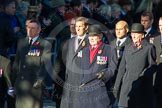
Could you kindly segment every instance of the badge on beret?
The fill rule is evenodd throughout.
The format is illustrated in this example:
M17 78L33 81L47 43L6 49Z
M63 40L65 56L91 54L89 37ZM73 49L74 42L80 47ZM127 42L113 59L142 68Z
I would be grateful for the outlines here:
M83 47L87 44L86 43L84 40L82 43L82 47Z
M101 54L102 52L102 50L98 50L98 54Z

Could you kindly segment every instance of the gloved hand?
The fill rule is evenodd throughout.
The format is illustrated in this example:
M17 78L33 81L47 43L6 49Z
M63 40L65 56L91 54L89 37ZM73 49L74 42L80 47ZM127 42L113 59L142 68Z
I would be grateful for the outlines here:
M7 94L12 97L14 97L15 93L14 92L14 88L13 87L9 87L8 91L7 89Z
M118 96L118 91L116 90L114 90L112 91L115 98L119 97Z
M103 79L104 77L104 72L100 72L96 74L96 75L98 79Z
M34 88L40 88L42 86L43 82L43 81L39 79L39 80L36 81L33 85Z

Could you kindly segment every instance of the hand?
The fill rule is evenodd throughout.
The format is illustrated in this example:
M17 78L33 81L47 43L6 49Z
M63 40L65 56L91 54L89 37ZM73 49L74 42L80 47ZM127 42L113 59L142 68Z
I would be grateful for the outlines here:
M43 82L42 80L37 80L33 85L34 88L40 88L42 86Z
M100 72L96 74L98 80L99 79L103 79L104 77L104 72Z
M117 99L118 95L118 91L117 90L113 90L113 94L116 99Z
M14 97L15 92L14 94L14 88L13 87L9 87L8 91L7 89L7 94L12 97Z

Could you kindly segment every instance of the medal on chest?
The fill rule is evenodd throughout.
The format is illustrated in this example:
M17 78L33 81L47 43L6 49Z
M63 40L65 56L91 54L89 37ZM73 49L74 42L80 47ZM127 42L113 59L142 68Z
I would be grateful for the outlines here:
M40 56L40 49L30 49L28 53L29 56Z
M100 65L105 64L107 63L107 56L97 56L97 64L102 64Z
M82 50L80 50L77 55L78 57L82 58Z

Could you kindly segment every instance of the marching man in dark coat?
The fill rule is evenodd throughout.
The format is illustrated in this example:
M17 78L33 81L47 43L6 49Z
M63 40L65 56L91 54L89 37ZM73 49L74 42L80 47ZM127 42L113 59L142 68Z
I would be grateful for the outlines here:
M110 108L110 101L105 84L114 74L117 64L117 56L115 48L112 48L112 47L101 42L102 36L101 30L99 29L97 25L93 25L88 28L89 37L88 35L89 43L85 41L80 45L84 48L78 50L78 52L74 55L69 55L67 56L72 56L72 64L67 65L72 67L66 67L68 71L66 71L66 76L65 81L66 79L66 83L64 86L64 90L62 99L61 108ZM70 62L66 62L70 63L71 61Z
M134 23L131 28L131 31L132 43L129 44L125 46L125 50L122 59L120 63L118 72L117 77L115 83L114 90L116 90L116 93L113 94L117 95L119 91L119 102L118 104L119 108L153 108L153 74L156 70L156 61L155 63L156 57L155 50L154 46L149 43L145 40L143 40L145 34L143 25L142 25L138 23ZM121 85L121 90L120 88Z
M15 60L13 66L13 72L14 70L16 76L14 76L16 81L15 82L16 102L16 108L41 108L43 107L42 92L42 87L43 81L47 72L48 66L50 62L51 58L50 54L51 50L51 45L48 41L44 40L39 37L39 33L41 29L41 27L38 21L34 20L31 20L28 25L27 28L27 37L24 39L22 39L19 41L16 55Z
M161 81L162 83L162 17L160 17L159 20L159 27L160 35L159 35L155 37L150 38L150 43L151 43L155 45L157 58L156 61L158 65L158 67L156 75L154 88L155 88L156 103L156 107L154 108L162 108L162 86Z
M75 28L76 30L77 36L74 37L70 39L65 43L64 43L62 51L62 59L65 64L66 69L65 76L65 81L63 89L63 92L61 100L61 108L78 108L78 106L76 106L75 97L75 95L76 97L78 92L75 90L71 90L74 89L75 89L75 87L79 88L80 82L79 77L80 79L80 73L79 73L81 69L77 66L81 66L79 65L81 64L77 65L76 62L79 63L77 55L79 54L81 50L85 48L88 44L87 32L88 28L88 19L84 17L78 17L76 20L75 24Z

